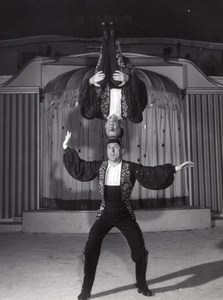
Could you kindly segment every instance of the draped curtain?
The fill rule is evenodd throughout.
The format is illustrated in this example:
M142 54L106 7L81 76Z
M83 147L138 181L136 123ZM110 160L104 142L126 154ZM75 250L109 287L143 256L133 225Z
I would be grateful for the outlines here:
M51 93L46 93L44 102L42 104L41 122L42 126L41 150L41 172L42 198L62 199L66 200L101 199L97 190L97 181L87 182L83 183L75 180L69 176L64 167L62 158L63 152L62 147L62 143L67 130L72 132L71 146L75 147L82 159L89 160L106 158L104 128L105 122L99 119L89 120L83 118L80 114L78 106L71 107L64 105L59 109L51 107L52 97ZM181 110L166 108L160 108L155 105L148 105L143 114L143 121L139 124L133 124L127 120L124 121L124 132L123 141L125 149L124 159L143 164L153 166L169 162L175 165L186 160L185 134L183 106ZM188 196L187 176L186 172L180 172L175 175L175 180L173 185L167 189L159 191L153 191L141 187L137 182L132 194L132 199L166 198L183 197Z

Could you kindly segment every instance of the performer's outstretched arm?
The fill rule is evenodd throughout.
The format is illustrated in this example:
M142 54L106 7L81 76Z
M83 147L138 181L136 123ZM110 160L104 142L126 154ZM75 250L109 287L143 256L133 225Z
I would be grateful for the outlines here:
M182 170L189 167L193 167L194 165L195 164L191 161L187 161L177 166L175 166L171 164L166 164L158 166L153 167L149 167L140 165L139 164L135 170L135 174L136 178L142 186L148 189L157 190L164 189L168 187L173 183L174 179L174 173Z
M68 131L65 137L63 144L64 153L63 157L64 165L70 175L74 178L80 181L89 181L94 179L98 175L98 171L100 167L101 163L100 161L86 161L81 159L75 149L68 147L69 141L71 137L71 132Z

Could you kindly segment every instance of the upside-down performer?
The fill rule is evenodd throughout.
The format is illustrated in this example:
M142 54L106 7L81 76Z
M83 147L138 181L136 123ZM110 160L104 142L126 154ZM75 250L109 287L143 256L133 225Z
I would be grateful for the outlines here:
M188 167L193 166L193 162L189 161L185 162L178 166L174 166L171 164L167 164L151 167L123 160L122 157L122 144L120 138L108 138L107 147L107 152L108 160L100 161L86 161L81 159L75 149L69 147L69 141L71 137L71 133L67 132L63 143L64 155L64 164L69 174L78 181L91 181L98 176L99 188L102 201L95 222L90 231L83 255L84 261L84 277L81 294L78 297L79 300L86 300L90 298L103 239L113 227L117 227L125 237L131 249L131 257L135 263L136 285L139 293L145 296L151 296L152 292L148 287L146 281L147 260L148 252L146 248L141 230L136 220L130 199L131 194L136 180L145 188L154 190L165 189L173 183L174 179L174 173Z
M112 22L108 24L102 23L103 33L103 40L97 65L95 69L95 74L91 77L84 80L80 86L79 95L79 103L82 116L88 119L98 118L106 120L112 115L115 114L119 120L128 119L134 123L140 123L143 118L142 113L147 104L147 94L146 87L143 81L141 81L135 73L133 66L129 59L122 55L120 44L116 37L116 31Z

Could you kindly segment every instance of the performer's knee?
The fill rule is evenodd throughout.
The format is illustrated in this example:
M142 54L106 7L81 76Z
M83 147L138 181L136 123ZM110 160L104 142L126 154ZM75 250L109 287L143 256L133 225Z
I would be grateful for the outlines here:
M142 260L146 262L147 261L148 253L148 252L144 246L139 252L138 248L137 251L133 252L132 253L131 258L132 256L132 259L135 263L139 261L140 260Z

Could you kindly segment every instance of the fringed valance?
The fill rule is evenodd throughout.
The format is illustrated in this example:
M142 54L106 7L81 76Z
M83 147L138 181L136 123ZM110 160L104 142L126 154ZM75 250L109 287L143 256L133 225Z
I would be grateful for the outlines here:
M181 101L182 97L181 95L181 91L176 84L176 83L169 78L165 76L149 70L141 69L135 69L136 73L141 80L145 83L147 89L148 101L148 106L152 106L154 105L160 108L164 109L169 108L173 110L180 110L181 106Z
M44 90L44 94L50 94L50 108L54 108L57 109L61 108L65 106L69 106L75 108L79 107L78 106L79 88L82 81L86 78L91 77L94 73L94 68L85 67L87 68L82 68L73 70L62 74L58 76L52 80L45 86Z

